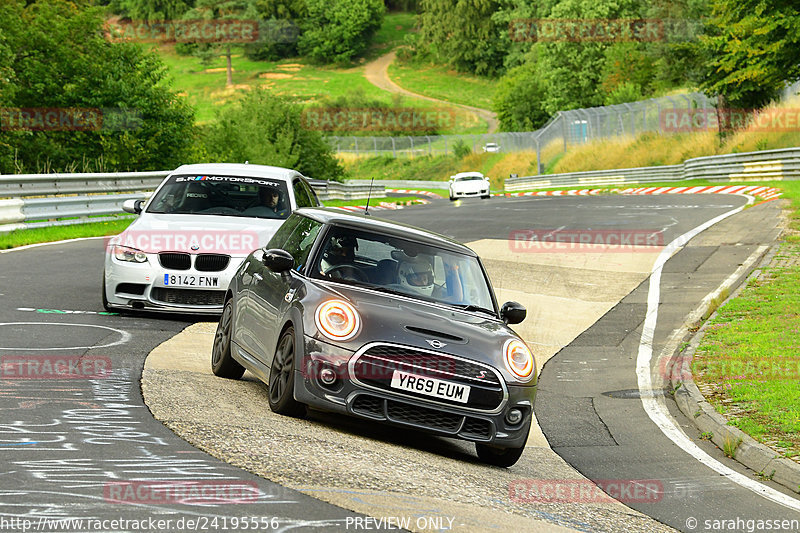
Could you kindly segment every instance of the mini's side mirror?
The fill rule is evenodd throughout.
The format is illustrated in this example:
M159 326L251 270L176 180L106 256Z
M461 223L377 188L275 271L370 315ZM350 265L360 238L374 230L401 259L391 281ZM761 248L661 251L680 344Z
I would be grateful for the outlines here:
M294 266L294 259L290 253L281 249L270 249L263 252L262 261L265 266L274 272L281 273L291 270Z
M518 303L510 300L502 305L500 314L502 319L508 324L516 324L521 322L526 318L527 312L525 307Z
M130 213L137 214L142 213L142 206L145 200L137 199L130 199L123 202L122 207L123 211Z

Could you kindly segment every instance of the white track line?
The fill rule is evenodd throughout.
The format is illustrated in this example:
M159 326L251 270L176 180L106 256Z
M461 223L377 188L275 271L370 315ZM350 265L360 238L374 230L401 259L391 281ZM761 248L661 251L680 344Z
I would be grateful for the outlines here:
M718 216L680 236L667 245L658 257L651 272L648 291L647 311L640 342L637 360L637 375L642 404L649 417L670 440L701 463L735 483L759 495L787 508L800 511L800 501L793 498L731 469L710 456L681 431L664 405L658 402L653 391L651 372L651 361L653 353L653 340L657 322L660 297L660 283L662 268L671 255L686 244L691 238L720 221L743 210L745 205ZM747 205L753 204L753 198L749 196Z

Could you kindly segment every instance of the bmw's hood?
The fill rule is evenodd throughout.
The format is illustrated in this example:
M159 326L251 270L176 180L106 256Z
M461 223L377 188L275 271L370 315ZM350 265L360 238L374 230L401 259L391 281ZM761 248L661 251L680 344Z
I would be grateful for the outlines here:
M265 246L285 220L280 220L208 215L184 215L144 213L121 234L111 241L151 253L169 251L195 253L218 253L244 257L257 248Z

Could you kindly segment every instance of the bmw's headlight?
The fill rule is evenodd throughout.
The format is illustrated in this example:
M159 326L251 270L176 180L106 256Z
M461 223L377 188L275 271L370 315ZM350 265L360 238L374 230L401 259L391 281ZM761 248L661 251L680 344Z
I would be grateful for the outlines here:
M147 255L142 251L137 249L119 245L115 245L113 248L113 253L115 258L120 261L140 263L143 263L147 261Z
M315 315L315 323L319 331L326 337L335 341L346 341L351 339L358 335L360 328L360 316L354 307L350 304L342 300L329 300L319 305L316 310Z
M509 339L504 346L504 361L507 369L515 376L521 379L528 379L532 374L535 368L535 362L532 354L527 346L522 342L516 339Z

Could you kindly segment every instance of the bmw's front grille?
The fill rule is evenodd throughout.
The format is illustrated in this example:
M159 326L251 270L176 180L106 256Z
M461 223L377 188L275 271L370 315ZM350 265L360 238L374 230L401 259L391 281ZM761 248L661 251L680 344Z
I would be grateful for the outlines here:
M354 414L367 418L404 425L426 430L437 431L447 435L456 436L475 441L488 441L494 436L493 425L490 420L475 417L456 414L428 408L396 400L385 399L365 393L361 393L352 401L351 409Z
M195 260L195 269L199 271L208 272L216 272L225 270L230 262L230 256L221 254L199 254Z
M181 289L154 287L151 291L150 297L154 300L168 304L197 306L198 305L219 306L223 305L225 291L219 290L209 290Z
M356 357L351 367L353 379L364 385L395 393L463 408L492 411L500 407L505 397L505 390L496 371L487 366L446 354L423 351L413 347L382 344L377 344L370 347ZM403 390L390 387L394 371L399 371L414 375L437 379L470 387L469 397L467 403L441 398L436 398L412 391Z
M159 261L162 267L173 270L188 270L191 266L191 258L189 254L185 253L163 252L159 254Z

